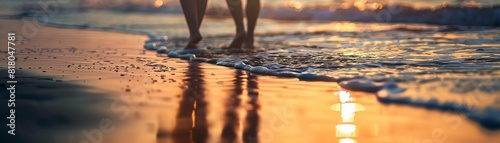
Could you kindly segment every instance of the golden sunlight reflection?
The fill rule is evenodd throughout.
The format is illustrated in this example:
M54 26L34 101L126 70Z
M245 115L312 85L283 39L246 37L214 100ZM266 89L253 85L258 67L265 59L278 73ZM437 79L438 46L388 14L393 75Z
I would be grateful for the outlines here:
M359 11L364 11L366 9L365 5L367 1L368 0L359 0L355 2L354 5Z
M355 112L363 111L365 110L363 105L353 102L355 101L353 97L351 95L349 91L344 91L343 90L335 92L335 95L338 96L340 103L338 103L332 106L331 109L332 110L336 111L340 111L340 115L342 119L342 123L336 125L336 137L342 138L338 140L341 143L354 143L357 141L351 138L353 137L357 137L357 128L355 124L354 123Z
M345 2L341 4L341 8L343 9L347 9L351 8L351 4L346 2Z
M339 143L357 143L357 141L349 138L343 138L339 140Z
M355 112L363 111L365 110L363 106L361 104L355 103L343 103L341 104L336 104L334 109L333 110L342 112L341 113L341 117L343 122L354 122L354 118Z
M195 126L196 120L196 110L195 112L196 108L196 100L193 105L194 108L193 108L191 116L192 118L192 128L196 127Z
M340 95L338 95L341 102L341 103L345 103L349 101L352 101L352 99L349 92L347 91L339 91L338 94Z
M164 4L163 0L156 0L154 3L154 7L158 8L162 6Z
M442 2L442 7L445 8L449 5L445 2Z
M357 135L356 125L352 124L340 124L336 126L337 131L336 134L337 137L356 137Z
M383 7L384 6L380 3L373 3L372 5L372 9L376 10L377 9L382 9Z
M467 1L462 3L462 7L471 7L482 8L482 4L478 2L474 1L476 0L470 0L472 1Z
M368 25L358 23L350 22L331 22L327 23L324 23L307 27L306 30L308 32L332 31L341 32L361 32L376 31L389 30L400 27L405 27L411 29L433 29L437 30L439 28L437 27L432 26L416 25L411 25L397 24L393 25L379 24L375 24L375 23ZM344 38L348 36L342 36ZM353 37L349 37L347 38L351 38Z
M330 23L321 25L311 26L307 27L307 32L313 32L330 30L344 32L357 32L359 28L360 27L357 27L356 23L350 22L334 22Z
M291 0L291 1L286 2L286 6L287 6L296 10L297 11L302 11L303 8L303 4L300 2L295 0Z

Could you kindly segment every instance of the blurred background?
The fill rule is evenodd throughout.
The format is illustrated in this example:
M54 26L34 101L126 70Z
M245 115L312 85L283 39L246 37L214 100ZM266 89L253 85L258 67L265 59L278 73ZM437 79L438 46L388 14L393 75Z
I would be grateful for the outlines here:
M410 23L414 25L405 25L405 27L423 26L420 24L443 25L488 26L500 26L500 1L494 0L262 0L263 8L260 15L262 19L259 23L257 33L263 34L282 33L339 31L343 32L388 30L388 25L379 25L375 28L370 24L362 24L367 22L372 23ZM47 0L43 1L35 0L25 0L15 1L1 0L0 14L21 17L32 17L42 23L63 26L98 27L122 31L146 33L156 35L165 35L186 37L187 29L178 0ZM221 35L233 33L234 29L226 4L226 0L209 0L209 6L206 16L208 20L202 25L202 32L206 35ZM331 22L337 22L334 26Z

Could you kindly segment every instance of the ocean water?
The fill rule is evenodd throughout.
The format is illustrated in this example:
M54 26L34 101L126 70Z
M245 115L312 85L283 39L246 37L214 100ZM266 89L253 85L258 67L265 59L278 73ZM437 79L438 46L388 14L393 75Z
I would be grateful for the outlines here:
M500 129L500 30L500 9L497 5L500 1L490 0L465 1L455 0L437 1L433 0L369 1L342 1L316 0L312 1L288 0L265 1L257 29L257 45L264 50L258 52L242 53L226 51L219 48L229 43L235 30L234 25L228 15L224 2L213 0L201 29L205 38L200 45L207 50L201 54L180 54L177 50L185 44L188 31L180 8L177 1L164 1L156 6L153 1L148 2L88 1L72 1L59 5L49 5L50 15L34 1L14 2L6 2L1 12L5 15L37 20L38 24L66 28L95 29L148 35L151 39L145 42L146 49L153 53L162 48L160 54L201 62L205 62L242 69L258 74L294 78L309 81L328 81L337 82L346 89L372 93L382 102L411 105L415 106L460 112L487 128Z

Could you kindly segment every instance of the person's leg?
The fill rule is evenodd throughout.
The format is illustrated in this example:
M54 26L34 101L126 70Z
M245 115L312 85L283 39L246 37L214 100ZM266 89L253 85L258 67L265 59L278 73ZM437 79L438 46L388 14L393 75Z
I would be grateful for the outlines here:
M199 0L197 4L197 14L198 30L201 26L201 24L204 18L207 7L207 4L208 0Z
M254 32L259 14L260 10L260 0L247 0L246 12L247 22L247 36L244 44L244 48L255 48L254 45Z
M243 11L242 7L241 0L226 0L232 16L234 20L236 27L236 34L233 40L229 46L229 48L240 48L244 41L246 36L246 34L243 21Z
M180 0L180 1L186 21L188 25L189 31L190 32L189 41L185 48L197 48L199 41L201 41L202 38L200 32L199 33L199 28L197 12L197 2L200 0Z

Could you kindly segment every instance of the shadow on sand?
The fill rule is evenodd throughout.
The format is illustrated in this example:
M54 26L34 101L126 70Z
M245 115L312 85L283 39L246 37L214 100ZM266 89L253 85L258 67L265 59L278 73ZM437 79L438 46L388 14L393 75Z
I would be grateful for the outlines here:
M108 106L113 100L111 94L94 90L90 87L79 84L73 81L65 81L49 76L41 75L23 70L17 70L16 73L15 95L14 99L15 107L7 108L7 102L11 99L10 92L5 89L11 85L7 83L8 78L4 77L0 79L1 91L0 102L5 103L4 107L0 108L0 116L3 118L0 121L2 133L0 135L2 142L23 143L31 143L35 142L40 143L79 142L75 135L79 135L83 129L93 129L97 128L99 121L104 118L109 119L117 118ZM5 133L12 128L5 125L12 120L6 120L5 117L10 116L9 109L15 109L15 136ZM6 69L1 68L0 73L7 73Z

